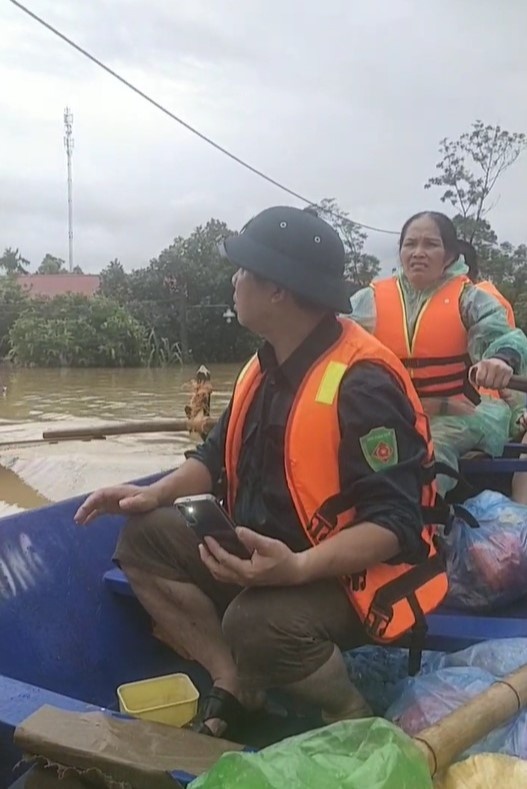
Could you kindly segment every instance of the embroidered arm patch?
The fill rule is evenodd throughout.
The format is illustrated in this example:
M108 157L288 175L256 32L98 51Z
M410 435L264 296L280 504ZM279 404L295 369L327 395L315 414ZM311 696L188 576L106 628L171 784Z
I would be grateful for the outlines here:
M366 461L373 471L378 471L398 464L398 447L396 434L394 428L381 427L377 427L359 439L360 444L364 457Z

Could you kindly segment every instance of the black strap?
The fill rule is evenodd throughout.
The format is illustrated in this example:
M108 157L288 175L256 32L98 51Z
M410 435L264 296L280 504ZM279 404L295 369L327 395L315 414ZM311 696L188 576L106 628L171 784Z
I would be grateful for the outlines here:
M377 591L372 602L372 608L385 614L392 614L393 606L398 602L404 599L409 599L410 595L415 594L415 590L423 586L431 580L445 571L443 559L437 553L433 556L428 558L423 562L414 566L398 577L386 584Z
M468 370L467 375L464 384L464 394L470 402L477 406L481 403L481 397L479 393L470 380L468 376Z
M452 504L452 510L455 516L462 521L471 528L480 528L480 524L478 520L472 515L468 509L460 504ZM447 530L445 530L445 534L449 533L451 527Z
M433 507L422 507L424 523L435 525L444 525L443 533L447 535L451 532L455 516L460 519L472 528L480 528L480 523L466 508L459 504L448 504L442 500L440 504Z
M334 531L337 525L337 520L339 515L347 510L352 508L352 504L349 496L345 497L340 491L326 500L317 510L312 517L308 527L309 534L313 540L317 542L326 538Z
M478 392L469 381L466 375L458 385L450 387L447 389L443 388L436 390L427 388L429 383L422 384L418 384L416 379L413 379L414 386L421 399L430 398L445 398L463 395L472 403L477 406L481 403L481 398Z
M434 482L436 474L435 467L435 458L432 459L422 464L422 478L424 486L429 486Z
M451 506L440 497L438 496L434 506L422 506L421 510L423 518L423 522L427 525L441 525L448 526L452 519L452 511Z
M428 628L425 615L414 592L408 595L407 599L415 619L415 624L411 631L408 662L408 670L409 676L415 676L419 671L421 667L422 655L425 645L425 641Z
M467 367L471 366L471 360L468 354L463 354L461 355L446 357L433 357L405 358L401 359L402 362L407 369L419 369L431 366L443 366L460 363Z
M459 395L465 395L473 404L478 405L481 401L479 394L468 378L468 374L472 361L468 354L458 355L459 356L438 357L405 358L401 360L405 367L410 370L422 370L428 367L438 367L458 364L463 365L463 369L457 372L440 376L422 377L413 377L413 383L421 398L430 397L453 397ZM436 391L430 391L433 387L449 383L458 384L449 388Z
M423 386L430 386L443 383L447 383L461 381L465 378L466 369L465 367L458 372L445 375L426 377L421 378L419 377L412 377L412 381L415 387Z
M424 622L424 615L416 597L416 590L423 586L437 576L445 572L445 565L441 555L437 553L422 563L413 567L385 585L376 592L365 622L365 628L370 635L382 638L393 618L393 609L396 603L406 599L411 607L418 627L422 617ZM409 600L412 595L416 598L414 604Z
M417 385L414 383L415 388L421 399L428 398L449 398L465 394L465 387L462 381L458 385L447 388L435 389L426 389Z

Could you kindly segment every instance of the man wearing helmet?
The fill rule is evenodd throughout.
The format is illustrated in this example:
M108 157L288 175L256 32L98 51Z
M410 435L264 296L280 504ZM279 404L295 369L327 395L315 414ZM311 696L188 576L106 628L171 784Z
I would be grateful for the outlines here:
M434 505L433 460L427 422L407 374L395 356L353 322L336 318L349 310L349 289L344 277L345 252L338 234L313 211L274 206L255 216L239 234L226 239L222 251L233 264L234 303L239 322L265 341L237 379L230 404L204 443L188 453L182 466L148 487L125 485L96 491L80 508L75 519L84 524L103 513L125 513L131 516L121 533L114 558L127 575L136 594L178 654L200 662L212 677L212 690L203 698L193 729L214 736L231 736L250 708L261 706L266 689L278 687L321 708L325 722L367 715L370 709L348 679L341 651L370 641L389 642L422 623L423 616L439 604L446 591L446 577L433 545L433 531L423 523L422 507ZM221 497L251 558L243 560L226 552L212 537L200 542L172 505L177 497L213 492ZM220 494L219 479L227 483Z

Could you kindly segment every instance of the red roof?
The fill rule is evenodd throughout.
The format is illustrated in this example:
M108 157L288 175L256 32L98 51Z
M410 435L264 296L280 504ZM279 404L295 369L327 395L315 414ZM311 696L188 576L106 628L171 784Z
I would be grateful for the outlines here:
M96 293L99 287L100 279L99 275L68 274L40 274L18 275L17 280L19 285L28 291L30 296L40 296L52 298L56 296L68 293L79 294L90 297Z

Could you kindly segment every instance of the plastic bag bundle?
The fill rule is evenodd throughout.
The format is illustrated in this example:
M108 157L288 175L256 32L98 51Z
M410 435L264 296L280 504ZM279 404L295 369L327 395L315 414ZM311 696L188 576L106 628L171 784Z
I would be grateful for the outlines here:
M495 789L499 786L508 787L522 787L527 786L527 762L504 755L482 754L470 758L463 762L451 766L445 773L434 780L434 789Z
M387 717L402 728L406 733L412 736L437 722L478 694L488 689L496 680L495 676L475 666L459 666L446 668L405 680L399 687L401 694L399 698L387 711ZM525 710L504 726L495 730L465 753L472 754L485 752L500 753L527 759L527 712Z
M255 753L228 753L221 757L211 770L191 783L191 789L286 789L320 789L324 787L338 787L342 789L416 789L432 789L432 783L425 758L414 743L400 730L381 718L342 722L285 740Z
M527 506L515 503L501 494L493 491L485 491L466 502L464 506L479 522L480 528L471 528L460 518L455 519L450 533L444 541L449 587L447 604L457 608L482 611L497 608L515 602L527 594Z
M476 695L485 691L493 684L495 678L487 672L473 668L448 668L427 674L407 678L399 687L400 695L398 699L387 711L387 718L397 724L408 734L412 736L440 720Z
M452 653L427 653L427 660L423 663L422 674L446 668L473 667L478 668L492 675L496 678L502 678L522 667L527 661L527 638L508 638L491 640L480 643L458 652Z

